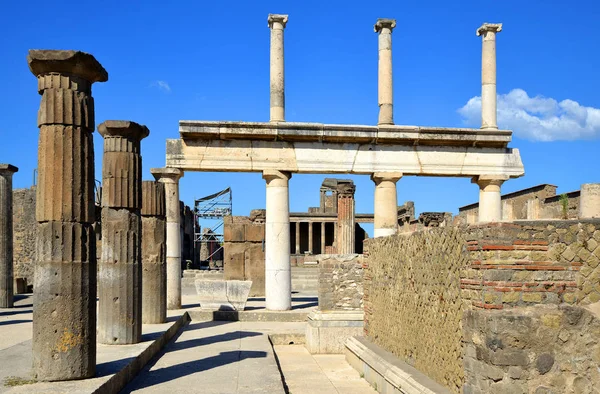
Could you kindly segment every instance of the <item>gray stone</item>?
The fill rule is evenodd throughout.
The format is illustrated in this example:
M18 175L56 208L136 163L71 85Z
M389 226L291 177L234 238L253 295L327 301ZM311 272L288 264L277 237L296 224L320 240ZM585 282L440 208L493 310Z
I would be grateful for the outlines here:
M526 382L514 381L504 381L496 383L491 385L489 393L494 394L523 394L527 393L527 388Z
M249 294L252 285L252 281L231 280L212 280L196 279L195 282L196 289L200 304L201 309L210 310L228 310L243 311L245 307Z
M0 308L13 308L13 246L12 185L12 179L13 173L17 172L18 168L9 164L0 164Z
M510 366L508 370L508 376L512 379L520 379L523 375L523 369L519 367L514 366Z
M553 392L550 388L542 386L538 386L540 387L537 387L534 393L535 394L554 394L554 390Z
M570 325L576 325L580 320L583 314L583 309L579 308L580 307L568 306L561 306L560 309L563 312L565 317L567 321Z
M543 375L550 371L554 363L554 356L548 353L544 353L539 355L536 361L536 367L538 371L541 375Z
M506 349L504 350L499 350L494 352L490 352L490 360L492 364L500 366L524 366L528 364L528 360L526 352L522 350L518 349Z

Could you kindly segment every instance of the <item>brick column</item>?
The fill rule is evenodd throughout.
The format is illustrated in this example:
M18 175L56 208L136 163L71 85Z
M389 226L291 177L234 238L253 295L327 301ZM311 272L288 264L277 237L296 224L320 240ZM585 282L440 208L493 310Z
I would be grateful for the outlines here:
M481 103L482 129L497 129L497 100L496 77L496 34L502 30L502 24L492 24L486 23L477 29L477 36L482 36L482 86Z
M393 125L393 89L392 66L392 31L396 26L396 21L393 19L378 19L374 27L375 32L379 33L378 42L378 94L379 116L378 125Z
M147 324L158 324L166 322L167 315L166 310L166 286L167 282L166 261L166 225L164 184L151 181L143 181L142 186L142 268L142 323Z
M313 254L314 249L313 224L312 222L308 222L308 248L309 254Z
M96 353L96 240L92 225L95 220L94 197L94 151L93 147L94 109L91 87L94 82L106 82L109 75L93 56L82 52L59 50L30 50L27 58L30 70L38 78L38 91L42 96L38 117L40 131L38 151L38 179L36 203L36 218L39 223L36 239L37 254L34 277L33 316L33 374L36 379L50 381L90 378L95 375Z
M288 20L288 15L269 14L268 19L268 25L271 30L270 53L270 122L285 122L285 104L284 81L284 29Z
M185 174L181 169L173 168L153 168L150 171L157 180L164 184L165 192L165 201L167 228L166 232L167 256L167 309L172 310L181 309L181 270L182 230L180 226L181 217L180 213L179 192L179 179Z
M356 187L352 184L343 183L338 185L338 209L337 224L338 228L337 249L337 254L353 254L355 250L355 204L354 195Z
M321 222L321 254L325 254L326 240L326 227L325 223L327 222Z
M14 173L18 171L18 168L9 164L0 164L0 308L13 308L13 296L14 292L13 285L13 254L12 199L12 177Z
M98 130L104 139L102 203L102 250L98 275L99 279L98 342L113 345L138 343L141 339L142 317L141 218L140 213L142 201L141 186L142 159L140 151L142 139L148 136L149 132L147 128L134 122L109 120L99 125Z
M374 173L371 177L375 184L374 225L374 237L386 236L396 234L398 230L398 214L397 197L396 182L402 177L402 173Z
M501 186L508 178L508 176L498 175L481 175L472 179L472 183L477 183L480 189L479 198L479 223L490 222L498 222L502 220L501 191Z
M301 253L300 248L300 222L296 222L295 225L296 229L295 240L295 252L296 254L300 254Z

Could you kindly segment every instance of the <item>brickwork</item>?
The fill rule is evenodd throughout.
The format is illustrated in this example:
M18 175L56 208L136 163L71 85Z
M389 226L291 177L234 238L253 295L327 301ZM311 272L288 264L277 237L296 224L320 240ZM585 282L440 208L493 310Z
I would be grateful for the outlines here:
M32 188L18 189L13 190L13 250L14 272L14 278L26 278L27 284L33 284L35 253L35 246L37 223L35 216L36 204L36 190L33 186Z
M363 259L362 255L352 254L350 255L322 255L318 257L319 265L319 286L318 290L319 310L324 310L335 311L339 310L350 311L363 311L363 296L364 292L363 285Z
M377 344L455 392L461 392L463 381L462 348L462 332L461 321L465 307L461 295L460 280L468 264L464 237L460 230L452 227L445 227L417 233L366 240L364 286L365 334Z

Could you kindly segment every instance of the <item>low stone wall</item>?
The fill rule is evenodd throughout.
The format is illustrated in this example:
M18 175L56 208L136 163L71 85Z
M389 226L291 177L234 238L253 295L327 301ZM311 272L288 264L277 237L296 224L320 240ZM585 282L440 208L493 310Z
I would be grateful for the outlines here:
M34 264L36 257L36 252L35 248L37 223L35 215L36 209L36 187L20 189L13 189L13 250L14 272L14 278L26 278L28 284L33 285Z
M349 255L321 255L318 257L319 267L319 284L318 297L320 310L339 311L363 311L363 296L364 292L363 285L363 259L362 255L354 254Z
M461 298L460 278L468 264L464 234L456 228L446 227L411 234L371 239L366 242L364 286L365 334L376 344L455 392L461 392L464 378L462 358L462 320L465 303Z
M252 222L248 217L229 216L224 218L224 264L223 262L224 275L226 280L252 280L252 285L250 296L265 296L265 265L264 242L264 224Z

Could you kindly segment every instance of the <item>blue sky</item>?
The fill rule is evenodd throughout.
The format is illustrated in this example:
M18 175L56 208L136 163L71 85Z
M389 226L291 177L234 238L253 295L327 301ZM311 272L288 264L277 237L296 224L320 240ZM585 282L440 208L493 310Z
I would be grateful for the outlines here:
M599 36L600 2L579 0L576 7L565 1L429 1L425 2L293 1L239 1L217 2L193 1L34 1L5 3L0 18L0 82L4 92L0 97L0 160L20 167L14 179L14 187L30 187L37 158L36 114L39 104L36 83L25 62L28 48L77 49L92 53L109 72L109 82L94 85L97 124L108 119L132 120L147 125L152 133L143 142L144 179L151 179L149 168L165 165L165 138L177 138L180 119L269 121L269 44L268 13L288 13L289 21L285 33L286 120L332 123L375 124L377 120L377 37L372 27L378 17L397 18L397 26L393 33L394 117L396 124L478 127L477 97L480 93L481 39L474 32L484 22L500 22L505 25L497 40L499 112L499 125L515 129L512 146L520 149L527 176L504 183L503 193L542 183L557 184L559 193L578 189L581 183L600 182L600 121ZM457 211L457 207L476 201L479 192L469 179L406 177L398 182L399 203L413 199L418 211ZM253 208L264 207L265 187L260 174L187 173L181 182L181 197L186 203L229 186L233 187L234 214L246 214ZM303 211L319 204L318 188L324 176L296 174L290 182L291 211ZM365 176L350 176L357 184L357 212L373 212L373 183ZM96 177L101 180L102 138L95 132Z

